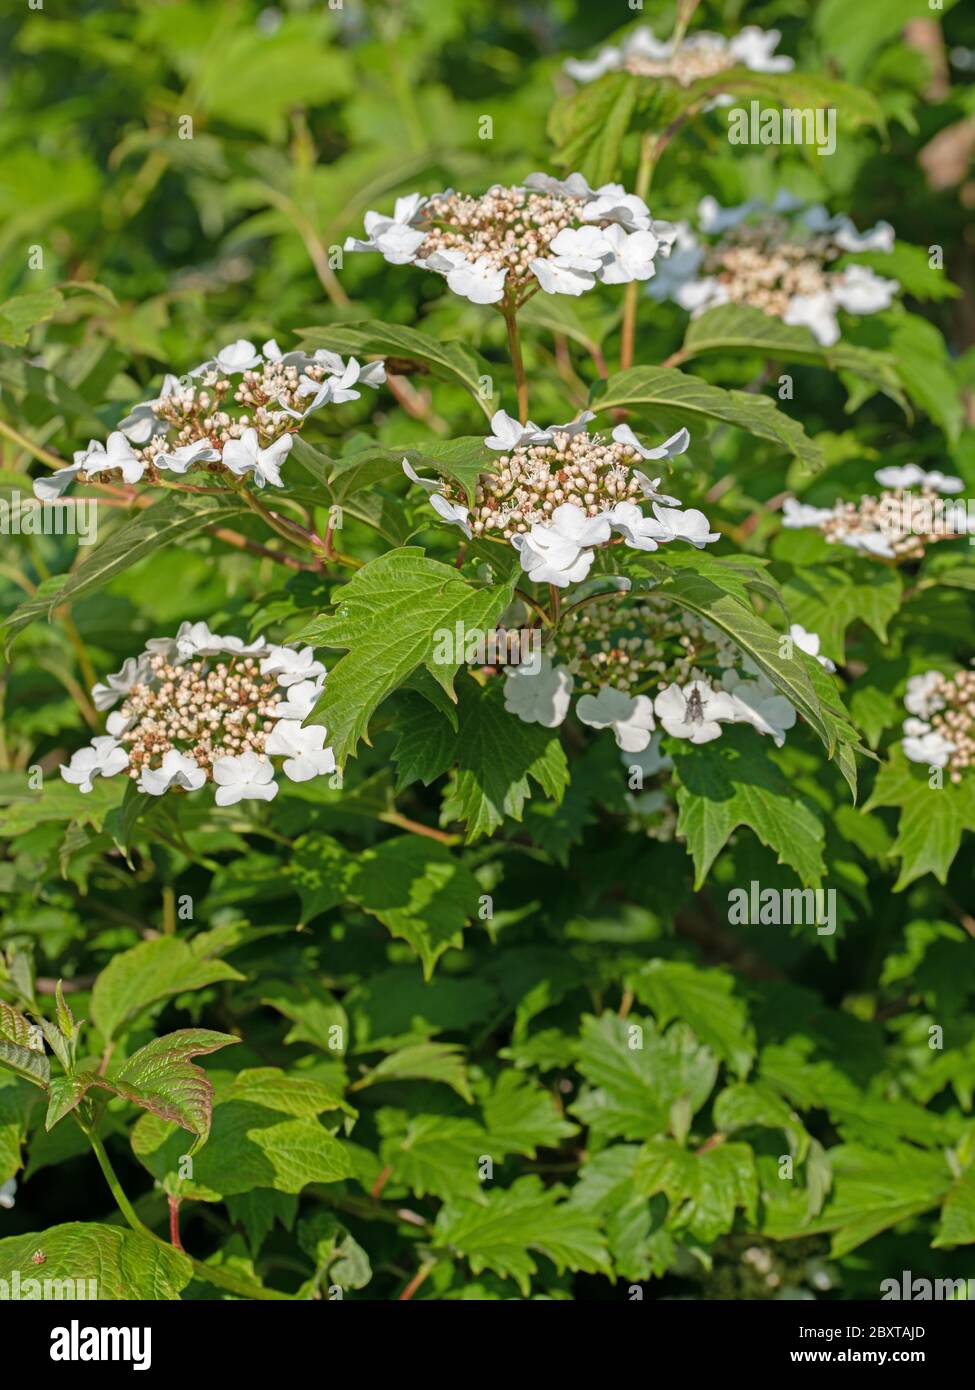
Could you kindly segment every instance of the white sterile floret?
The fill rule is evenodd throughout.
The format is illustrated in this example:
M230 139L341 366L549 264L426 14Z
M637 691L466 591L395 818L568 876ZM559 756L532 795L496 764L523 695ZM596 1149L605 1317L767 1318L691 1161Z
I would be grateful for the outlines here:
M118 672L108 675L103 683L96 683L91 690L92 700L96 709L102 711L110 709L135 684L144 678L148 667L144 657L138 658L127 658Z
M195 377L214 372L223 377L242 373L260 365L262 358L251 341L243 339L238 339L220 349L215 356L190 371L188 376Z
M15 1204L15 1196L17 1188L17 1183L15 1178L12 1177L0 1184L0 1208L8 1210L12 1209Z
M301 782L335 771L336 764L333 749L324 747L327 730L322 726L304 726L298 721L280 719L274 726L265 743L266 753L286 756L282 765L285 775L292 781Z
M731 696L734 707L734 722L748 723L762 735L771 736L778 747L785 742L785 733L796 724L796 709L784 696L780 695L772 683L763 674L752 680L744 679L735 670L726 670L722 677L722 688Z
M908 680L904 700L905 706L910 713L923 719L927 719L933 714L944 708L944 701L940 693L944 678L939 670L930 670L925 673L913 676Z
M519 552L522 569L534 582L565 588L586 578L594 558L594 552L560 536L550 528L535 523L527 536L519 534L512 538L512 543Z
M492 434L486 437L484 441L487 447L498 452L504 452L548 438L530 419L523 425L502 410L498 410L491 419ZM407 475L425 487L438 486L420 478L410 470Z
M802 503L793 497L789 497L784 500L782 511L782 522L785 529L802 529L819 527L822 523L831 519L834 515L834 508L821 508Z
M35 497L42 502L53 502L60 498L67 489L75 480L82 467L78 462L58 470L49 475L33 480L33 492Z
M86 450L75 452L74 463L90 477L109 470L119 469L126 484L134 484L140 480L147 466L145 461L134 452L129 442L121 431L113 431L104 446L98 441L92 440Z
M648 231L654 223L646 202L637 195L627 193L621 184L609 183L595 190L592 200L586 204L581 213L582 221L595 222L601 221L617 223L626 231Z
M714 690L705 680L695 679L682 688L674 682L659 694L654 701L654 710L667 734L698 744L708 742L720 736L722 722L736 722L739 713L730 694L723 690Z
M273 766L267 759L249 750L240 755L226 755L217 759L212 766L213 779L217 787L215 798L216 804L222 807L236 804L243 800L257 800L270 801L277 795L278 785L273 779Z
M667 539L675 539L684 540L699 550L720 539L720 533L711 531L709 522L704 513L696 509L677 510L669 507L662 507L656 501L652 505L654 514L667 533Z
M124 770L129 764L128 754L115 737L99 736L93 739L90 745L74 752L68 764L60 767L61 777L67 782L78 785L81 792L88 793L92 791L93 780L96 776L111 777Z
M242 477L252 472L255 483L262 488L268 483L276 487L285 486L279 472L291 449L294 440L292 434L285 434L266 447L261 447L257 430L248 427L240 439L228 441L223 450L223 462L235 474Z
M402 461L402 469L410 481L420 485L428 493L431 505L440 517L449 524L458 526L468 539L472 539L472 530L468 520L470 512L467 506L452 501L435 489L443 487L442 480L425 479L417 473L405 457Z
M301 681L288 687L286 699L277 705L275 713L279 718L301 722L309 716L317 703L322 691L322 680L308 680Z
M471 260L459 251L450 249L435 252L418 264L444 275L450 290L473 303L486 305L496 303L503 298L507 270L496 268L485 255Z
M310 646L298 649L286 646L271 645L267 650L267 655L261 660L260 667L261 673L276 675L279 686L290 687L303 681L325 678L326 670L324 665L315 659L314 648Z
M689 431L685 428L679 430L661 445L651 448L645 447L638 439L629 425L619 423L612 431L612 440L626 445L646 460L671 459L687 451L690 443ZM644 477L641 473L637 477Z
M907 720L904 724L905 736L901 742L905 756L911 761L933 767L945 768L957 745L940 733L931 729L928 725L916 720Z
M543 654L536 671L526 667L515 667L507 672L504 688L504 701L507 711L527 723L535 723L551 729L562 724L568 712L574 679L564 666L554 666L550 657Z
M154 456L153 462L157 468L184 474L192 466L198 463L217 461L222 456L205 441L195 441L176 448L170 452L162 451Z
M818 634L807 630L799 623L790 624L789 635L797 646L804 652L814 657L823 668L831 673L836 671L836 664L830 659L820 654L821 639Z
M157 434L166 432L167 424L158 417L157 409L168 397L175 396L181 389L179 378L172 374L166 374L160 394L157 398L136 405L130 413L119 422L118 429L135 445L145 445Z
M174 787L190 791L200 790L206 780L206 772L192 757L172 748L164 754L161 767L157 769L143 768L138 781L138 790L158 797Z
M914 463L902 466L893 465L883 467L875 472L874 478L885 487L894 488L907 488L919 486L931 489L943 494L954 494L962 491L965 485L963 479L952 475L947 475L937 470L925 471Z
M652 733L656 726L652 699L645 695L632 696L611 686L602 687L597 696L585 695L577 701L576 714L582 723L598 729L611 728L619 748L627 752L640 752L648 746Z
M645 551L655 551L659 544L674 538L666 526L654 518L646 516L634 502L620 502L606 515L614 531L621 533L628 547Z
M302 350L282 351L275 338L273 338L266 341L262 346L262 356L269 363L303 368L315 360L313 356L310 356Z
M367 240L360 240L350 236L345 240L344 249L352 252L379 251L388 263L398 265L411 263L426 237L426 232L417 230L415 224L428 200L417 193L398 198L395 203L393 216L389 217L373 210L367 212L364 219Z

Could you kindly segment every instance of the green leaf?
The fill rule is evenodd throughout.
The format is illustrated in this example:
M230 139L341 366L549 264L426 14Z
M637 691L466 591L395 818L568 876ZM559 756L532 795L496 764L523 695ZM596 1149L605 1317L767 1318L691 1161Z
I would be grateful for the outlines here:
M221 960L200 958L185 941L169 936L143 942L115 956L97 978L92 992L91 1018L108 1043L123 1025L130 1022L152 1004L175 995L196 990L220 981L240 981L245 977Z
M348 897L384 924L395 937L405 939L422 961L425 979L430 977L440 956L450 948L462 946L464 928L476 910L480 891L478 883L458 859L443 845L409 834L365 850L357 858L355 872L348 889Z
M826 868L823 861L824 825L809 800L801 799L752 731L727 729L719 744L675 746L673 752L677 779L678 835L685 839L695 867L695 890L702 886L717 855L737 828L746 825L776 854L778 863L790 866L804 884L819 886Z
M96 1298L101 1301L134 1300L175 1300L193 1277L193 1267L188 1256L157 1240L119 1226L76 1222L51 1227L44 1231L0 1240L0 1278L10 1288L16 1279L23 1297L61 1298L70 1297ZM40 1292L33 1294L26 1292L29 1280L37 1280ZM34 1263L37 1251L44 1255L43 1264ZM48 1294L43 1292L44 1281L50 1281Z
M0 303L0 343L10 347L24 346L29 340L30 330L35 326L52 318L63 305L63 297L59 290L53 288L17 296Z
M490 1155L483 1129L473 1120L436 1115L403 1115L398 1112L381 1111L379 1115L380 1130L384 1135L380 1148L381 1163L390 1168L395 1181L402 1183L419 1199L430 1194L444 1201L472 1201L483 1205L485 1187L478 1173L481 1156Z
M0 1064L7 1067L23 1079L45 1090L50 1082L50 1064L42 1046L38 1048L32 1045L34 1034L30 1021L18 1010L0 999Z
M842 664L845 659L845 635L848 628L857 621L865 623L882 642L886 642L888 625L899 610L903 594L903 582L896 570L875 564L854 575L838 564L806 566L795 571L782 587L790 618L820 636L823 654Z
M739 391L727 391L677 369L662 367L634 367L616 374L594 386L591 395L591 407L600 413L623 406L645 407L652 419L655 410L668 412L668 419L679 414L692 432L703 421L719 421L776 444L793 455L809 470L818 471L824 464L823 452L807 435L800 424L781 411L768 397Z
M192 1176L179 1176L184 1169L185 1139L175 1127L153 1114L142 1116L130 1135L134 1154L170 1193L200 1201L217 1201L261 1187L297 1195L310 1182L334 1182L355 1175L348 1148L317 1121L316 1115L341 1103L330 1090L309 1078L293 1077L272 1067L245 1071L220 1086L214 1105L209 1140L192 1158Z
M541 1255L552 1261L558 1271L566 1270L609 1274L610 1263L597 1216L563 1201L563 1188L544 1188L539 1178L526 1175L507 1189L488 1188L484 1207L446 1205L438 1215L433 1237L436 1248L453 1250L467 1259L474 1274L490 1269L502 1278L513 1278L524 1297L528 1297L537 1266L532 1254Z
M682 358L696 357L709 352L738 352L754 350L776 359L822 366L834 372L848 372L869 383L892 398L909 414L908 402L898 372L896 359L892 354L854 346L841 341L831 346L821 345L807 327L786 325L781 319L748 305L726 304L717 307L690 321L681 350Z
M387 1056L350 1086L351 1091L386 1082L402 1080L427 1080L441 1082L449 1086L468 1103L473 1103L462 1050L458 1045L438 1042L424 1042L403 1047Z
M227 498L173 493L145 509L119 527L80 564L67 575L54 577L35 596L18 606L3 622L11 637L39 617L50 618L58 607L70 603L100 588L147 556L164 547L181 541L205 527L222 524L243 511L243 504L230 493Z
M945 1198L937 1231L933 1243L935 1248L950 1247L975 1243L975 1173L969 1168L952 1186Z
M571 1112L597 1133L620 1138L647 1138L667 1130L672 1106L680 1099L690 1105L693 1114L704 1104L714 1084L719 1066L712 1053L700 1044L687 1029L678 1025L662 1037L651 1023L632 1017L624 1020L609 1011L598 1018L584 1015L578 1047L578 1070L592 1088L571 1106Z
M531 797L530 778L556 803L560 802L568 782L568 765L557 731L522 722L506 711L500 681L492 681L483 687L468 679L459 688L459 725L456 735L435 710L412 701L392 755L400 767L398 787L418 778L426 784L452 768L453 775L442 806L442 822L458 819L465 823L467 843L496 831L507 816L521 822L526 801Z
M596 81L585 85L570 97L556 104L551 110L548 127L550 135L559 148L557 162L560 166L581 172L595 187L615 178L619 171L621 145L634 112L639 82L637 78L623 71L605 74Z
M690 1027L700 1040L742 1077L747 1075L755 1055L756 1044L745 1001L736 995L734 978L721 970L705 970L683 963L655 959L627 978L628 983L639 1000L653 1011L662 1030L674 1019L679 1019Z
M948 871L960 847L963 830L975 830L975 781L969 776L956 785L946 780L941 787L930 785L928 768L908 761L899 748L895 748L880 769L870 797L862 812L867 814L876 807L893 806L899 809L898 834L889 854L902 860L895 891L899 891L930 871L942 883L946 883Z
M420 667L425 668L451 699L455 699L452 682L461 662L439 662L437 631L461 626L488 631L510 601L510 587L476 590L459 577L455 569L426 558L418 547L408 547L389 552L361 568L341 591L336 611L311 623L299 636L318 645L347 650L330 674L312 718L324 722L340 766L366 736L370 719L378 704Z
M648 1197L660 1191L667 1195L673 1212L672 1223L675 1230L684 1231L694 1240L709 1244L732 1228L737 1210L741 1207L750 1223L756 1220L759 1194L758 1178L752 1148L742 1143L720 1143L701 1152L688 1153L669 1140L659 1139L645 1145L639 1157L634 1175L634 1185Z
M552 1093L515 1070L507 1069L498 1075L492 1092L483 1098L482 1107L488 1147L484 1151L488 1153L515 1153L534 1158L539 1147L558 1148L563 1140L577 1133L577 1127L566 1120L560 1106Z
M415 363L439 377L462 385L481 404L488 418L492 412L482 393L482 380L492 376L493 369L482 357L460 342L446 343L416 329L374 320L330 324L326 329L314 327L296 330L300 336L300 346L307 350L325 348L338 353L399 359L388 369L402 375L418 370Z

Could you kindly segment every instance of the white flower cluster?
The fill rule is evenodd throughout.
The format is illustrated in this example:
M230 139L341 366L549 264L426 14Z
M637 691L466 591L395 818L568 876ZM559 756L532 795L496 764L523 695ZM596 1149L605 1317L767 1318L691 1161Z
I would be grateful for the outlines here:
M577 682L588 689L576 702L575 713L581 722L596 729L611 728L618 746L627 755L646 751L656 730L698 745L720 737L723 724L747 724L780 746L796 721L796 709L756 667L708 624L681 618L676 621L684 654L668 663L653 659L659 650L653 635L602 637L615 626L608 600L603 615L595 619L592 612L577 615L570 622L585 636L561 633L556 639L556 660L547 652L534 670L516 667L506 675L504 699L507 710L525 722L555 728L565 721ZM833 663L819 655L819 636L794 623L789 634L798 648L815 657L826 669L835 670ZM702 641L712 643L711 663L721 668L720 675L709 675L691 663ZM655 616L644 602L633 615L642 623ZM660 625L671 637L677 629L660 613ZM596 688L594 683L609 676L607 683ZM583 652L586 640L594 650Z
M523 571L534 581L563 588L587 578L597 548L611 542L614 532L627 547L650 552L671 541L684 540L699 549L719 539L703 513L695 509L681 510L676 499L658 491L661 477L652 479L634 466L640 462L670 459L686 451L691 438L684 428L656 448L645 448L626 424L614 427L611 444L585 429L594 414L586 411L575 421L542 429L530 421L522 425L500 410L492 419L493 434L484 440L488 447L501 454L496 473L482 475L476 490L473 510L461 502L448 482L420 477L405 458L402 465L408 477L429 491L431 504L444 520L459 527L469 539L498 531L518 549ZM651 502L653 516L647 516L633 498Z
M75 481L120 479L127 484L156 480L163 474L182 476L195 467L251 478L257 487L282 486L281 468L304 421L323 406L358 399L361 386L377 388L386 380L382 361L363 365L322 348L310 355L300 351L282 352L273 338L258 352L252 342L242 339L229 344L182 379L168 373L158 397L138 404L104 443L92 439L86 448L75 452L72 464L34 482L34 494L42 501L54 501Z
M142 792L156 797L172 790L197 791L209 780L216 786L216 805L228 806L244 800L272 800L278 792L271 756L281 756L284 776L299 783L335 771L335 760L323 726L305 724L319 698L327 672L312 649L270 644L261 636L249 644L237 637L212 633L205 622L183 623L174 638L151 639L140 656L127 659L120 670L92 688L92 700L98 710L108 710L107 733L76 752L60 770L64 780L90 793L95 778L127 773Z
M861 235L847 216L830 214L822 205L806 207L791 195L781 192L770 206L755 199L733 208L721 208L713 197L703 197L698 206L698 234L685 222L677 224L673 251L647 291L656 301L671 299L696 317L713 307L729 303L748 304L790 325L806 326L822 345L832 345L839 339L838 310L865 316L888 308L899 287L896 280L883 278L861 263L838 270L832 264L843 254L870 251L891 252L894 241L893 227L883 221Z
M966 502L943 503L940 496L956 494L965 487L962 479L936 470L926 471L914 464L884 466L873 475L884 489L879 496L863 495L857 503L839 500L830 508L815 507L787 497L783 506L783 526L787 529L818 529L829 543L842 545L882 559L899 560L921 558L929 544L956 537L973 529Z
M909 760L929 767L948 768L951 781L956 784L962 780L963 772L975 762L975 671L962 669L950 678L937 670L931 670L908 679L904 703L910 717L903 722L903 752Z
M355 252L379 251L390 264L413 264L444 276L451 291L475 303L519 305L540 288L547 293L580 296L598 283L621 284L653 277L657 258L668 254L676 231L670 224L654 220L644 200L612 182L593 189L578 172L562 180L534 172L520 186L494 186L481 196L470 197L448 190L427 198L415 193L397 200L392 218L372 210L365 217L366 239L348 238L344 249Z
M628 34L619 46L606 46L591 60L570 59L564 65L565 72L579 83L589 83L611 71L624 70L634 74L672 80L685 87L702 78L708 78L736 66L743 66L757 72L778 73L791 71L795 63L789 56L774 54L781 36L777 30L764 31L756 26L747 26L730 40L717 33L701 31L678 42L658 40L649 28L641 26Z

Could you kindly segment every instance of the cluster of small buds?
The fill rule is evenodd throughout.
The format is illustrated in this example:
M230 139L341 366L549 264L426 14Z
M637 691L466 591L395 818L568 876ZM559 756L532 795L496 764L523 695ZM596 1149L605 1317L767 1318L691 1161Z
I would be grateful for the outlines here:
M493 269L508 271L507 285L519 292L532 281L531 261L549 256L549 244L559 232L576 224L585 199L544 192L534 192L519 186L496 186L479 196L467 196L450 191L431 198L417 222L418 230L427 230L427 235L416 254L421 261L438 251L459 251L472 262L485 258Z
M775 217L756 225L746 223L731 229L705 256L701 272L718 280L728 302L750 305L772 316L784 318L794 297L817 294L829 290L831 275L828 266L841 252L826 234L798 237L782 218Z
M263 755L266 737L273 727L275 709L284 696L273 676L261 676L259 661L250 656L215 663L202 659L187 663L173 662L160 654L150 657L148 679L133 686L119 713L119 742L129 750L129 776L137 781L144 766L154 766L170 748L188 753L208 774L216 758L251 751Z
M694 46L684 44L667 56L657 58L636 52L627 55L622 65L624 70L638 76L675 80L681 87L688 87L697 81L714 76L735 66L738 60L730 47L710 46Z
M90 793L94 779L126 773L148 795L200 790L208 781L216 785L216 803L224 807L245 800L272 800L278 791L271 756L283 756L282 770L289 780L304 781L336 770L332 750L325 747L326 728L305 723L320 697L326 673L311 649L272 645L260 637L245 646L242 639L212 633L205 623L184 623L174 638L153 639L143 652L91 690L96 709L108 710L107 733L73 754L70 763L60 768L63 779Z
M618 502L642 498L639 480L632 475L632 468L643 460L626 444L603 440L599 435L578 434L554 434L551 444L523 446L499 457L496 472L482 475L477 485L469 522L475 536L496 532L508 540L517 533L527 533L533 524L544 523L560 504L571 503L593 518L614 507ZM462 500L445 484L444 493L452 501Z
M629 692L662 689L674 682L683 687L705 664L722 670L734 667L739 653L724 635L688 614L681 614L674 606L652 596L620 605L617 598L611 597L588 604L568 616L554 639L558 658L575 677L575 688L579 694L596 693L606 685Z
M975 670L961 669L951 676L935 671L910 679L905 703L912 716L904 722L904 752L911 761L947 769L952 783L959 784L966 769L975 764Z

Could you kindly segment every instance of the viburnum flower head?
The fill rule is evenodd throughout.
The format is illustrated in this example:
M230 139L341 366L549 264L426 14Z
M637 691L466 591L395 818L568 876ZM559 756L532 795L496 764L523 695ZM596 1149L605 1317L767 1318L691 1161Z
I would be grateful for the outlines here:
M630 32L620 45L606 46L591 60L571 59L564 64L565 72L579 83L589 83L611 71L624 70L635 75L674 81L683 88L700 79L713 77L736 66L742 66L758 72L777 73L791 71L794 65L790 57L774 53L782 35L776 30L763 31L756 26L747 26L730 39L716 33L702 31L676 42L659 40L648 27L642 26Z
M864 495L856 502L839 499L831 508L817 508L787 497L782 514L784 529L817 529L830 544L841 545L886 560L914 560L923 556L928 545L958 537L972 529L966 502L943 503L942 497L956 494L964 488L963 479L935 470L927 472L914 464L884 466L873 475L884 487L878 496Z
M836 263L843 254L871 251L892 252L894 229L883 221L862 235L845 215L831 216L823 206L808 206L784 192L769 206L755 199L733 208L722 208L713 197L704 197L698 205L698 232L685 223L677 224L674 248L646 292L657 301L671 299L696 317L719 304L738 303L756 308L791 325L807 327L822 345L833 345L840 337L838 310L865 316L889 307L900 286L896 280L879 276L866 265L852 263L840 269Z
M959 784L965 771L975 763L975 671L961 668L952 677L933 669L908 679L904 702L910 716L903 723L903 752L909 760L926 766L947 769L951 782Z
M444 520L459 527L467 537L507 538L519 551L522 568L534 581L563 588L587 578L598 547L608 544L615 532L627 547L648 551L679 539L700 548L719 539L701 511L680 509L677 499L659 491L660 478L649 478L638 464L677 457L688 449L691 437L684 428L654 448L643 446L628 425L616 425L609 441L587 430L593 412L584 412L576 421L541 429L532 422L522 425L500 410L492 419L492 433L484 442L500 456L493 471L480 475L470 507L451 481L422 478L406 458L402 461L405 474L429 493L431 505ZM645 514L639 504L650 501L653 515Z
M154 483L167 473L183 476L194 469L251 479L257 486L283 486L281 472L296 433L317 409L359 398L362 385L376 390L386 379L382 361L363 364L324 349L283 353L273 338L259 352L249 340L240 339L224 347L181 379L167 373L159 395L134 407L104 444L94 439L75 454L72 464L34 482L34 494L42 501L55 501L74 481L120 481L130 486L142 481Z
M493 186L480 196L468 196L449 190L425 198L417 194L398 200L393 218L371 211L366 216L367 239L347 238L346 251L377 251L393 264L413 264L442 275L453 292L477 304L501 304L516 308L539 289L547 293L579 296L599 283L620 284L652 278L658 258L668 254L675 234L669 223L655 221L644 200L612 182L593 189L578 172L562 180L534 172L521 185Z
M171 791L195 792L211 781L216 788L216 805L227 806L245 800L270 800L278 793L273 757L280 757L285 778L300 782L335 771L334 754L325 745L325 727L305 724L321 693L327 672L310 647L272 644L260 636L249 643L236 636L213 633L205 622L185 622L174 637L151 639L143 652L92 689L95 707L108 711L107 735L95 737L89 746L75 751L61 776L88 794L96 778L127 774L144 794L159 796Z

